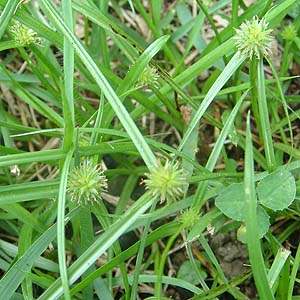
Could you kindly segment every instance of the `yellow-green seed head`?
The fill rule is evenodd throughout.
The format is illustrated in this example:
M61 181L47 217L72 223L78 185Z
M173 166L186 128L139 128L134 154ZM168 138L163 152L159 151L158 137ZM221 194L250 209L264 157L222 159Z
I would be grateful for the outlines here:
M198 223L199 219L199 215L198 211L194 208L190 208L185 210L184 210L181 215L180 221L182 224L183 228L190 229L196 224Z
M235 29L236 33L234 37L235 43L238 50L242 55L246 56L251 59L255 56L258 60L264 56L269 56L271 51L271 45L273 38L271 35L271 29L267 29L268 25L264 17L260 21L257 17L253 17L250 21L248 20L241 24L239 29Z
M284 27L284 29L282 33L282 37L286 40L293 40L297 37L297 33L294 25L293 24L289 24L289 25Z
M68 178L67 191L72 201L76 202L80 205L85 204L92 204L102 200L102 192L106 190L107 184L106 178L103 174L103 172L98 165L93 165L92 161L84 161L78 166L73 169L70 173Z
M18 45L22 47L32 45L30 44L35 44L40 45L42 41L43 40L39 37L38 37L36 32L30 28L21 23L17 21L16 21L14 25L10 26L9 30L13 38Z
M151 193L154 198L159 198L161 202L167 201L167 203L177 200L183 196L184 192L184 187L187 183L187 179L184 170L180 168L179 163L171 163L167 160L163 165L159 159L157 163L157 166L150 169L150 173L145 174L147 178L144 181L147 189Z
M151 85L158 86L158 82L159 76L156 69L155 68L148 65L147 66L142 72L138 80L137 85L139 87L149 86Z

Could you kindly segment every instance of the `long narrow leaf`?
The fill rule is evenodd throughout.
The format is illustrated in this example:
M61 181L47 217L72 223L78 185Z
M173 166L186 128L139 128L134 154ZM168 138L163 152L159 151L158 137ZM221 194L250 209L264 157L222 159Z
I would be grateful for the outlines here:
M208 160L206 164L206 168L211 171L213 171L213 167L214 168L223 146L226 138L227 137L232 126L235 118L242 103L244 99L248 93L248 91L246 91L241 97L237 103L226 121L222 130L219 136L215 146L212 151Z
M35 263L38 258L45 250L53 240L56 235L56 224L54 224L41 235L31 246L22 257L19 258L2 278L0 281L0 295L5 295L5 299L9 299L13 294L21 283L26 275ZM68 222L73 215L76 214L77 210L73 210L66 218L65 222Z
M68 279L66 262L65 243L65 221L64 223L65 215L66 189L67 185L67 180L70 166L74 150L71 148L67 155L62 168L60 182L58 197L57 218L57 233L58 253L58 257L61 279L62 277L62 283L64 291L64 296L66 300L70 300L69 292Z
M11 205L14 203L33 200L42 199L49 199L57 195L58 187L58 180L46 180L44 181L39 181L9 185L0 187L0 205Z
M43 9L49 18L65 36L73 46L76 52L99 86L110 103L125 129L128 133L135 145L141 156L144 160L147 166L150 167L156 164L156 159L150 148L145 141L143 137L136 126L134 122L130 117L128 113L113 89L103 74L77 38L64 23L61 17L57 12L51 2L47 0L39 0L40 3Z
M251 135L250 126L250 114L248 114L247 122L246 139L245 166L245 175L244 180L245 192L246 210L247 208L246 217L247 243L250 261L253 274L259 295L261 299L274 300L274 296L268 282L267 278L267 274L265 266L260 243L257 224L257 202L255 189L254 182L254 176L253 155Z
M19 3L19 0L8 0L1 14L0 19L0 41L2 37L9 22L13 16L17 7Z
M188 128L184 135L184 136L177 150L181 150L188 139L190 135L199 122L205 112L217 94L232 75L243 62L246 59L238 53L236 53L225 68L209 90L206 96L202 102L190 123Z
M68 270L69 280L70 284L74 283L98 258L100 256L132 225L137 219L140 216L151 206L152 202L149 194L145 194L117 221L94 242L74 263ZM57 279L37 300L51 300L58 299L62 295L63 291L62 285L60 279Z

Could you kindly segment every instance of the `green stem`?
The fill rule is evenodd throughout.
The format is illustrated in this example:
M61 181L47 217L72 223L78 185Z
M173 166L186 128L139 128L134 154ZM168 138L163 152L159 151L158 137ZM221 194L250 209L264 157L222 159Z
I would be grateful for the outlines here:
M74 109L74 98L73 94L74 82L74 49L70 41L64 36L63 54L64 52L64 89L60 90L64 91L62 96L63 100L64 116L65 123L64 148L67 152L72 145L73 141L74 127L75 122ZM71 1L69 0L62 0L62 11L65 24L66 24L71 32L73 32L73 15Z
M65 211L66 191L68 174L74 150L72 148L67 154L62 169L58 196L57 219L57 235L58 253L58 257L59 267L64 296L66 300L71 300L69 289L69 283L68 278L66 261L65 242L65 225L64 221L65 217Z
M257 61L256 59L252 59L250 62L250 66L249 70L251 91L251 102L252 110L258 131L260 136L262 136L261 133L262 132L261 128L261 124L259 114L258 104L257 85Z
M259 114L261 122L262 130L262 138L265 152L268 171L271 172L275 169L276 163L274 151L272 138L272 134L270 124L268 108L266 96L265 84L264 71L263 59L259 59L257 63L257 86L258 104Z
M298 270L299 272L300 258L300 243L299 243L296 254L294 261L294 262L292 270L290 277L289 285L288 290L288 294L286 299L288 300L292 300L292 296L295 282L296 280Z
M251 134L250 123L250 112L247 118L246 140L245 163L245 173L244 182L245 190L246 212L246 222L247 238L247 242L249 257L254 278L260 299L275 300L267 279L267 274L264 261L260 240L258 237L257 216L257 202L254 181L253 149Z
M158 272L157 277L157 281L155 285L155 299L160 300L162 299L162 280L165 264L166 260L168 256L168 253L175 240L179 234L180 232L180 230L178 230L175 234L171 236L166 245L161 257L159 264Z
M139 250L136 261L135 271L132 286L132 290L130 300L136 300L137 298L137 291L139 276L145 248L149 229L151 223L151 219L149 218L146 222L142 236ZM151 214L155 209L157 204L157 200L155 201L154 201L149 212Z

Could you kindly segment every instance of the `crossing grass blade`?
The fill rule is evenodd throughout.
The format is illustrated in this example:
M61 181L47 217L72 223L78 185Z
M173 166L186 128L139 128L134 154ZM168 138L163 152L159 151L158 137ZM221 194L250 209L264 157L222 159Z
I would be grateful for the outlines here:
M155 157L131 118L118 97L109 83L88 53L74 34L69 29L53 6L50 1L46 0L40 0L39 2L46 14L49 18L65 36L73 46L74 50L85 65L105 95L129 135L136 146L137 150L139 151L145 162L148 167L156 165L156 161Z

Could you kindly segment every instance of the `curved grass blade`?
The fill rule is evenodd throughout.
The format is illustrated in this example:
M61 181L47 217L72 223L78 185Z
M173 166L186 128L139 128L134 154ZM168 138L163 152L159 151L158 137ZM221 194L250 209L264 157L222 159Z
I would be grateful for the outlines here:
M8 24L13 16L19 4L19 0L8 0L1 14L0 19L0 41L2 37Z
M202 101L189 126L183 137L182 141L178 147L178 151L182 150L183 147L192 133L194 129L197 125L210 104L214 99L214 98L228 80L237 69L244 61L245 57L240 56L237 52L232 58L209 90L206 96L203 101Z
M64 223L65 215L66 189L69 170L74 150L72 148L68 153L64 162L61 173L60 183L58 195L57 220L57 232L58 254L58 259L61 278L64 292L64 296L66 300L71 300L69 293L68 277L67 270L66 262L65 241L65 221Z
M265 84L264 71L263 59L257 60L257 68L256 72L257 76L257 99L259 111L260 121L262 129L262 136L266 158L266 160L269 172L273 172L276 167L276 163L274 150L272 138L272 134L270 124L268 108L266 96Z
M98 258L100 256L127 230L130 226L136 222L137 218L141 216L152 204L151 198L149 194L144 194L126 213L121 216L119 220L112 224L110 228L106 231L73 263L73 265L68 269L69 281L70 284L74 283ZM58 299L62 295L63 291L60 277L37 299L40 300L51 300Z
M156 165L156 159L150 148L145 141L139 130L113 89L103 74L78 39L63 21L60 15L58 14L53 5L49 0L40 0L39 3L47 16L65 36L73 46L75 51L97 83L111 105L123 126L128 133L146 164L149 167Z
M56 234L56 224L54 224L41 235L29 248L23 256L19 258L2 278L0 281L0 295L5 295L6 299L10 299L16 290L23 280L26 274L32 267L38 258L45 250L53 240ZM68 222L72 216L76 213L75 209L71 214L68 215L66 222Z
M206 168L210 171L214 171L213 170L218 159L222 148L224 145L225 140L229 133L239 110L243 101L247 95L248 93L248 89L240 98L233 109L225 123L223 128L213 149L206 164Z

